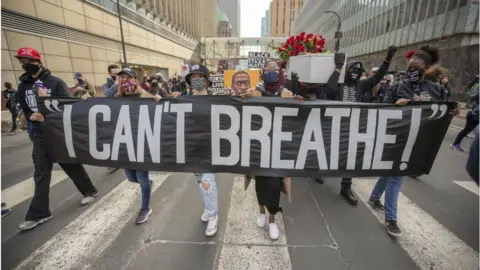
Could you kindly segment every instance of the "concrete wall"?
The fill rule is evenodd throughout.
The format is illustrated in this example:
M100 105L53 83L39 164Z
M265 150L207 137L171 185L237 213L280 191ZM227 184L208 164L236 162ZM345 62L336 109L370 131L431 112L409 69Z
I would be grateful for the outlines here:
M99 46L87 39L83 42L57 38L49 36L23 32L16 29L5 29L3 24L1 33L2 67L2 82L10 81L16 87L18 83L17 78L24 72L14 56L18 48L26 46L35 48L40 52L44 64L57 76L66 81L69 86L74 85L73 72L82 72L89 81L96 85L101 85L107 79L107 66L114 63L119 65L122 58L118 18L111 13L93 5L79 0L2 0L2 8L21 13L63 26L72 28L89 34L97 39L102 37L104 45ZM192 50L177 44L161 36L146 30L131 22L124 20L123 26L127 55L128 64L153 66L168 69L169 77L180 72L180 66L187 60L199 58Z

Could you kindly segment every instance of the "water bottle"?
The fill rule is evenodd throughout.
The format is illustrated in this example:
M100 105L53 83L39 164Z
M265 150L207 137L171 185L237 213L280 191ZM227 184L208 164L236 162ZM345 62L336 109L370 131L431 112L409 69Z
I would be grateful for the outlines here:
M39 89L44 89L44 85L42 81L40 80L36 80L34 84L34 89L33 89L35 94L38 96L39 96ZM47 93L45 92L44 94L46 95Z

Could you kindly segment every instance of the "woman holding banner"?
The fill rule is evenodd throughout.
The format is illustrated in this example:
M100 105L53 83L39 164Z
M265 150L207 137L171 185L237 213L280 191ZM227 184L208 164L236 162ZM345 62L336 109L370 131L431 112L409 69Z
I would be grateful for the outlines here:
M438 84L425 79L426 72L429 68L438 63L439 59L439 54L438 49L430 46L423 46L420 51L412 55L409 59L405 79L392 85L388 90L384 99L383 103L393 103L402 106L406 105L411 101L446 101L446 96L442 87ZM368 201L374 209L385 213L385 225L388 233L393 236L400 236L402 233L397 223L397 202L404 176L397 176L393 177L380 177L377 181ZM385 191L385 207L380 201L381 196ZM458 110L454 109L451 113L458 114Z
M131 182L140 184L142 199L141 208L136 220L137 225L145 223L152 212L152 210L149 206L151 192L151 188L153 184L152 180L149 179L149 172L145 171L129 169L124 169L128 180ZM136 72L128 67L120 71L117 75L120 79L120 84L117 92L115 95L116 98L122 97L135 98L153 98L158 101L162 98L158 94L154 96L145 90L141 88L136 78Z
M215 235L217 231L218 215L218 197L216 181L216 173L195 173L197 182L199 185L200 190L205 206L204 211L201 216L201 221L207 223L205 235L210 237ZM211 84L209 72L208 68L202 65L194 65L185 79L187 84L193 89L193 95L209 95L208 86Z
M257 217L256 223L258 227L263 228L266 222L266 209L269 213L268 221L269 225L269 237L273 240L277 240L279 237L279 231L275 221L275 215L283 210L280 206L280 196L282 191L285 192L290 200L290 195L291 177L277 177L263 176L255 175L255 189L259 206L259 213ZM243 98L265 96L287 98L294 98L293 93L287 89L284 88L282 79L281 78L283 75L277 62L273 61L267 61L262 72L263 81L258 84L255 89L249 89L245 92L240 92L239 95ZM246 176L246 189L252 177L251 176ZM303 100L302 96L294 96L298 100Z

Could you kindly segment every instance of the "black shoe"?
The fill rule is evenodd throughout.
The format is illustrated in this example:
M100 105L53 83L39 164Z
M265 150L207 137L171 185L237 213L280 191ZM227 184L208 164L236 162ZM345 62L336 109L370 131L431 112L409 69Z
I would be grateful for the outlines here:
M324 184L324 179L320 177L316 178L315 177L316 182L318 182L320 184Z
M358 202L354 194L353 193L351 188L346 189L348 188L343 189L342 187L340 194L349 204L356 206Z
M119 169L117 168L107 168L107 173L110 174L111 174L117 170Z
M385 220L385 225L388 233L393 236L400 236L403 234L398 226L397 222L392 220Z
M2 202L1 205L2 208L6 206L6 203Z
M384 207L380 200L375 200L369 199L368 201L369 203L372 207L373 208L378 211L383 212L385 211Z
M136 220L136 223L139 224L145 223L148 219L149 215L152 213L152 209L150 208L148 208L140 211L138 216Z
M11 209L2 209L1 212L1 216L2 218L10 214L11 213Z

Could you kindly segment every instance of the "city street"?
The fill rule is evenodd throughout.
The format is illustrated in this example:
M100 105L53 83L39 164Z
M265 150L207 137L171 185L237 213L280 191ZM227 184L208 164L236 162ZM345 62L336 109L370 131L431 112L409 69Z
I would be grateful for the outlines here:
M29 232L19 232L17 226L23 219L33 194L33 167L31 159L32 145L25 131L14 136L2 135L2 200L12 207L13 212L2 220L2 269L199 269L284 269L305 270L330 269L334 270L351 269L383 270L388 269L477 269L479 246L479 201L478 188L465 171L466 153L455 152L448 146L464 123L464 119L457 118L452 121L431 173L415 179L406 177L399 199L399 225L404 235L396 239L389 237L383 225L383 215L374 211L366 201L375 183L375 178L354 179L354 189L360 201L357 207L349 206L340 196L340 179L326 179L322 186L312 179L294 178L292 182L292 203L282 198L283 213L276 216L281 233L279 241L270 241L267 228L259 230L255 223L257 209L254 185L244 192L243 176L219 173L217 180L219 191L220 217L218 234L211 238L205 236L206 225L200 221L203 206L194 174L160 172L150 174L154 183L151 205L153 212L146 224L140 225L134 223L140 207L140 191L138 186L125 180L124 172L119 170L109 175L105 168L87 166L87 170L99 191L96 201L88 206L80 206L81 195L58 165L54 166L50 195L50 206L53 216L51 221ZM466 137L462 146L467 150L472 140Z

